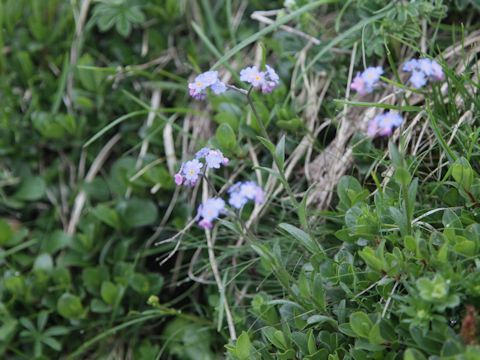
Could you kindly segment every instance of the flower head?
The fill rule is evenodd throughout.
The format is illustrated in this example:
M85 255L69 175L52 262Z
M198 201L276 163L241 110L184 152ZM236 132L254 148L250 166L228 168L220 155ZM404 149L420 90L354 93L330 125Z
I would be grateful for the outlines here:
M377 84L380 79L380 77L383 73L384 72L382 68L383 67L378 66L376 67L368 67L362 74L363 79L368 87L369 87L373 89Z
M199 206L198 211L199 222L199 226L205 229L211 229L213 226L213 221L215 220L224 212L225 204L224 200L217 198L209 198Z
M396 111L391 110L377 116L369 122L367 132L368 136L372 137L379 136L390 136L395 128L399 127L404 121L403 117Z
M175 174L174 178L176 185L180 186L181 185L182 185L184 180L183 177L180 172L176 174Z
M265 80L265 73L261 71L255 66L250 66L252 67L247 67L241 70L240 73L240 80L249 83L255 88L260 88Z
M210 150L205 156L205 160L207 165L207 169L213 168L216 169L220 168L221 165L227 165L229 160L225 157L223 155L221 151L219 150Z
M361 73L357 73L356 77L353 80L350 86L351 89L355 90L358 94L363 95L370 93L372 93L375 89L379 85L380 77L384 72L382 67L378 66L376 67L368 67L365 71Z
M220 150L212 149L205 147L196 152L194 159L183 163L178 173L174 177L175 183L179 186L183 184L187 186L195 186L200 176L201 169L211 169L217 169L228 164L229 159L224 156Z
M358 73L355 77L350 85L350 87L351 89L356 91L359 95L364 95L367 93L365 85L365 82L362 77L360 73Z
M260 89L264 93L269 93L273 91L273 89L279 85L280 79L278 75L273 68L267 65L265 71L260 71L256 66L246 67L240 71L240 80L241 80L250 84L256 89Z
M257 204L260 204L264 202L265 195L263 189L256 184L256 183L252 181L246 182L238 182L230 187L228 191L230 197L228 201L230 205L235 208L239 209L245 205L249 201L253 201Z
M182 168L182 174L184 178L187 185L194 186L198 180L203 164L199 161L196 159L194 159L189 161L185 162Z
M431 78L435 81L441 81L445 79L445 76L442 67L436 61L432 61L431 69L432 71Z
M204 158L211 150L211 149L207 147L203 147L203 148L196 152L195 157L195 158L199 160Z
M235 192L231 193L229 198L228 203L235 208L238 209L242 208L248 201L248 199L239 192Z
M406 61L403 66L402 69L403 71L408 72L412 72L417 69L418 69L418 60L416 59L411 59L407 61Z
M266 65L265 78L265 80L261 87L263 93L271 93L275 87L277 87L279 84L280 79L278 75L273 68L268 65Z
M193 82L188 84L189 92L192 97L196 99L204 99L206 96L206 91L209 87L214 94L218 95L226 91L226 85L218 79L218 71L208 71L198 75Z
M413 87L417 89L422 88L427 82L427 78L423 72L419 71L413 71L411 76L409 80Z
M411 72L412 74L409 80L413 87L418 89L426 85L428 81L440 81L444 80L444 73L442 67L434 60L426 58L419 59L412 59L403 64L402 70L406 72Z

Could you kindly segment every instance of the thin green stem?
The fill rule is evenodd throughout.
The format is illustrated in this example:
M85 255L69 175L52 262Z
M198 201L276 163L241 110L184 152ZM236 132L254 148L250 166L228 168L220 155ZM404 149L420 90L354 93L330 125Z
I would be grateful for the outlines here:
M409 203L408 192L408 186L404 185L402 185L402 193L405 210L406 219L407 225L407 234L410 235L412 234L412 215Z

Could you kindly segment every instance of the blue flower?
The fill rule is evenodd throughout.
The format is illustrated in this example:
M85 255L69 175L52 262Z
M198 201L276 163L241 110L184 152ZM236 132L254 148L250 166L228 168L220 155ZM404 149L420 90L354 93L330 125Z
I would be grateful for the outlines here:
M358 94L363 95L371 93L377 88L380 82L380 78L384 71L382 67L379 66L375 67L370 67L366 68L364 72L358 73L351 83L350 88L358 92Z
M220 150L210 150L205 156L205 161L207 165L207 169L211 169L212 168L216 169L220 168L221 165L227 165L229 161L229 159L225 157L224 156Z
M195 158L199 160L204 158L208 153L211 149L207 147L205 147L201 149L195 154Z
M240 71L240 80L241 80L250 84L256 89L260 89L264 93L269 93L273 91L273 89L279 85L280 79L278 75L273 68L266 64L266 71L260 71L256 66L246 67Z
M439 63L433 60L426 58L419 59L412 59L404 63L402 70L406 72L411 72L412 74L409 80L413 87L418 89L426 85L428 81L441 81L445 78L443 70Z
M377 116L369 122L368 127L367 133L369 137L382 136L390 136L395 128L399 127L404 121L403 117L396 111L391 110Z
M175 181L179 186L183 183L188 186L194 186L197 182L200 176L200 173L203 166L201 162L196 159L188 161L183 164L179 173L175 175Z
M200 170L206 166L206 170L211 169L217 169L228 164L229 159L224 156L220 150L212 149L205 147L196 152L194 159L183 163L181 166L180 170L174 177L175 183L179 186L183 184L187 186L195 186L200 176Z
M226 85L218 79L218 71L208 71L198 75L193 82L188 84L189 94L195 99L204 99L206 96L206 91L209 87L214 94L218 95L226 91Z
M265 194L262 188L252 181L246 182L238 182L233 185L229 188L228 192L230 196L228 201L231 206L237 209L239 209L245 205L249 201L253 201L257 204L260 204L264 202Z
M213 226L213 221L217 219L225 210L225 203L223 199L217 198L209 198L199 206L197 215L199 219L199 226L205 229L211 229Z
M427 78L423 72L414 70L416 71L413 71L411 76L409 80L413 87L417 89L421 88L426 85L427 81Z

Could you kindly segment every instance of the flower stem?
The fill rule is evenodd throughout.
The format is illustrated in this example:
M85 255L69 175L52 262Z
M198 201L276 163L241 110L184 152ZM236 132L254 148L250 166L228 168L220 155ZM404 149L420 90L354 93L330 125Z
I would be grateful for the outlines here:
M221 301L223 301L229 332L231 340L236 340L237 337L234 322L228 302L226 297L225 288L221 279L216 258L215 258L213 241L209 230L205 230L207 239L208 252L210 264L220 295Z

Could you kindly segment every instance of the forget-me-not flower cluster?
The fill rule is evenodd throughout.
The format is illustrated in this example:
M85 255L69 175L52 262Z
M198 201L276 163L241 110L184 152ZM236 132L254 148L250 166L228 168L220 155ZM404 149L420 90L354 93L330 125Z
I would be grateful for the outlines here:
M240 80L250 84L255 89L261 90L264 93L270 93L280 84L280 78L274 69L268 65L265 66L265 71L260 71L257 66L246 67L240 71ZM189 94L195 99L202 100L206 98L208 88L213 94L218 95L224 93L227 89L227 85L219 79L217 71L207 71L200 74L194 79L194 81L188 84Z
M398 127L403 123L404 119L397 111L390 110L378 115L369 122L368 127L367 133L369 137L382 136L390 136L393 132L394 129Z
M218 169L222 166L226 166L230 160L225 157L221 151L216 149L212 149L205 147L197 152L194 159L182 163L181 168L174 178L175 182L178 186L183 185L192 187L196 185L201 175L203 169L207 170L210 169Z
M248 83L256 89L260 89L264 93L268 93L272 92L274 88L278 86L280 78L279 77L273 68L266 64L265 71L260 71L256 66L246 67L240 71L240 80Z
M248 181L246 182L238 182L231 186L228 191L229 195L228 203L233 207L237 209L241 208L249 201L253 201L257 204L260 204L264 202L265 194L262 188L252 181Z
M445 78L443 70L441 66L435 60L431 60L427 58L422 58L420 59L412 59L404 63L402 70L411 74L409 81L413 87L419 89L426 85L428 81L441 81Z
M208 71L198 75L193 82L188 84L189 93L193 98L201 100L205 98L207 89L210 88L212 92L216 95L218 95L226 91L226 84L219 80L217 71Z
M378 66L376 67L369 67L362 72L357 73L356 77L353 80L350 86L351 89L356 91L358 94L363 95L371 93L379 86L380 82L380 78L384 71L382 67Z
M198 222L199 226L205 229L212 229L213 225L213 221L219 218L219 216L225 212L225 202L223 199L214 197L216 198L209 198L199 206L198 211Z

